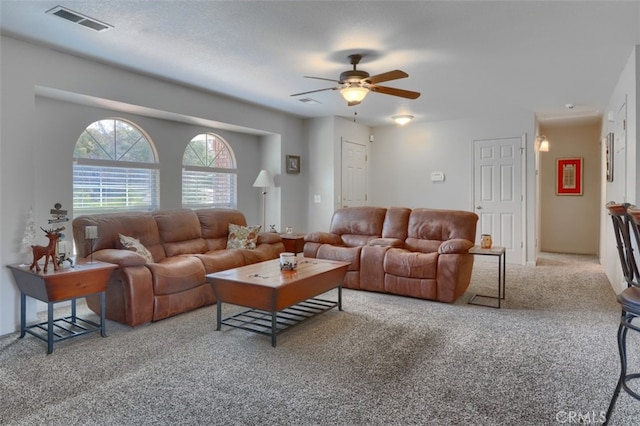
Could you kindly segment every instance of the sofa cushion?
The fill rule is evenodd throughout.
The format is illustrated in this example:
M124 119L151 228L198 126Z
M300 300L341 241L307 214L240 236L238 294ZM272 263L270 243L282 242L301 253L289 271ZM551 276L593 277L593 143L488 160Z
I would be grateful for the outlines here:
M435 279L438 259L438 255L436 252L432 253L425 253L413 252L402 249L392 249L387 250L384 260L384 270L386 274L409 278L430 279Z
M139 255L144 259L146 263L150 263L154 261L153 257L149 251L138 239L131 237L125 235L119 234L119 240L123 248L135 252Z
M391 207L387 209L383 225L382 236L384 238L393 238L401 240L405 240L407 237L408 224L411 208Z
M241 250L232 250L220 249L222 250L209 251L203 254L197 254L193 256L197 257L203 263L206 273L212 273L234 268L240 267L245 265L244 257Z
M195 211L200 223L202 236L205 240L207 247L207 251L212 251L227 249L228 231L228 226L230 223L242 226L248 225L244 216L239 210L225 209L200 209Z
M229 230L227 245L227 249L255 249L259 233L261 226L241 226L233 224L228 224Z
M330 232L334 234L342 235L347 234L356 235L381 237L383 225L385 217L386 209L377 207L353 207L338 210L334 212L331 223Z
M164 258L160 263L150 263L146 265L152 271L152 282L154 295L169 294L179 293L186 290L200 286L205 282L205 269L203 264L198 258L190 256L176 256Z
M167 256L169 257L186 254L204 253L207 249L207 245L202 236L200 224L198 217L194 211L186 209L177 209L175 210L167 210L155 211L152 214L157 223L160 236Z

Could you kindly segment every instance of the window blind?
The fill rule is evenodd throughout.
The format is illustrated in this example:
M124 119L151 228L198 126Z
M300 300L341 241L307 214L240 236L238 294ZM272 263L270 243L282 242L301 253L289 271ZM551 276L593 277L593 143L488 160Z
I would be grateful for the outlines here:
M126 167L110 167L91 165L74 164L73 171L73 201L74 217L83 214L92 214L111 211L156 210L159 206L159 171L155 169L150 169Z
M182 175L182 205L186 208L237 208L236 191L236 173L198 171L185 168Z

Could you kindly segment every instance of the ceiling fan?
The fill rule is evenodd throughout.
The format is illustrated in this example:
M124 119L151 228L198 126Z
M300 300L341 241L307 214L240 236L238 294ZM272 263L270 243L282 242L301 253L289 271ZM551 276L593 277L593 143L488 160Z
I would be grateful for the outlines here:
M338 86L315 90L293 94L290 96L296 96L328 90L339 90L347 102L349 107L360 104L365 97L370 91L395 96L411 99L417 99L421 94L417 92L377 85L379 83L408 77L408 74L400 70L395 70L372 76L366 71L355 69L362 58L362 55L357 54L353 54L348 56L354 69L342 72L338 80L319 77L305 76L303 77L336 82Z

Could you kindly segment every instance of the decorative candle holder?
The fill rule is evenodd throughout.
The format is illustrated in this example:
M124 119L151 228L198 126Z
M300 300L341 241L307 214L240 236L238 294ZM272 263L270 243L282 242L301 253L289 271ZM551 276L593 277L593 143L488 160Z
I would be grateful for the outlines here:
M492 238L490 234L482 234L481 237L481 248L486 249L490 249L492 246Z

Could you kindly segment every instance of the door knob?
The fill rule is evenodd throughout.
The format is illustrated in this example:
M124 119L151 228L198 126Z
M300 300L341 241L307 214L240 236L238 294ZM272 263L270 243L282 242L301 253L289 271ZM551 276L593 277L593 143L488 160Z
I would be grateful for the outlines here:
M482 206L478 205L477 207L476 205L476 209L480 210L481 208L482 210Z

